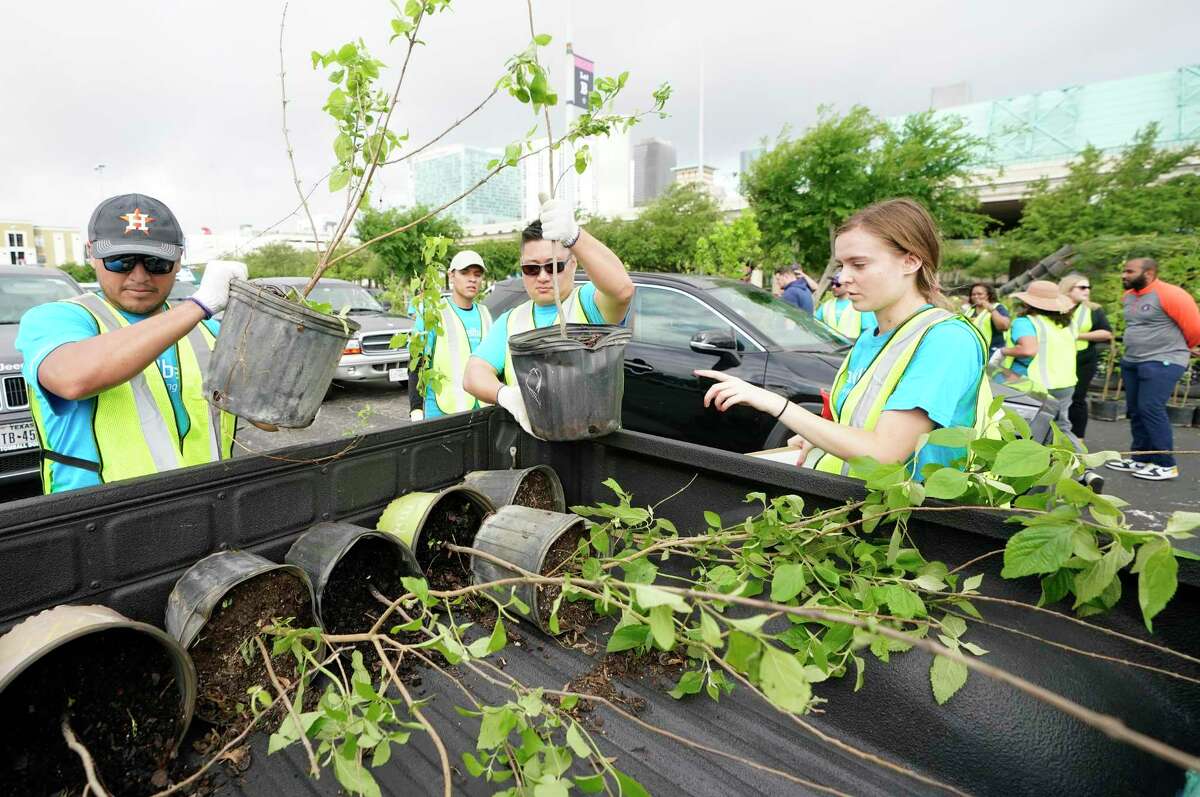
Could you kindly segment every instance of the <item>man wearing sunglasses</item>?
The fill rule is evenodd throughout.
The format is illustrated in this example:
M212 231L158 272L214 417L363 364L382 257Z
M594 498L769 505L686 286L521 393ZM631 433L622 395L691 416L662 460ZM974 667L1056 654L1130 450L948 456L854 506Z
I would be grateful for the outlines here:
M29 386L31 410L43 449L42 481L44 493L61 492L230 457L236 419L211 407L201 388L219 327L211 318L225 307L232 278L247 279L246 267L238 262L210 261L195 295L170 307L165 300L174 284L183 251L183 233L171 210L162 202L143 194L126 194L103 201L89 221L87 251L103 295L89 294L32 308L22 317L16 345L24 357L23 374Z
M469 359L464 377L464 388L482 402L501 405L510 412L528 434L532 431L510 361L508 343L509 336L558 322L555 293L560 297L567 323L623 324L634 293L634 285L621 261L611 250L580 227L575 220L573 210L565 200L549 198L542 194L539 218L523 230L520 257L521 277L529 300L502 314ZM576 288L574 281L578 264L582 266L590 281Z

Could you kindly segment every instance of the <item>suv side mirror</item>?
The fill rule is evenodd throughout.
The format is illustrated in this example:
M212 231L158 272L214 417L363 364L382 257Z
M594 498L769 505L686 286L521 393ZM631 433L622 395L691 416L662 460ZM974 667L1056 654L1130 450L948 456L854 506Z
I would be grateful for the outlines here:
M725 329L715 329L698 332L692 337L690 343L690 348L695 352L703 354L717 354L724 360L730 361L734 364L740 363L740 358L737 354L737 342L731 330Z

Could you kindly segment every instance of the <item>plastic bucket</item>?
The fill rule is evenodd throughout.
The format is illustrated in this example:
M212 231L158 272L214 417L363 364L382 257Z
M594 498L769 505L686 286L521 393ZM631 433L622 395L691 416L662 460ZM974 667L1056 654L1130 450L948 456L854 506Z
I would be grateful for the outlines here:
M556 542L564 535L575 532L584 533L585 521L577 515L551 512L511 504L501 508L485 521L476 537L474 547L529 572L541 574L547 555ZM525 619L550 634L550 630L543 618L543 609L547 617L551 606L543 604L543 588L530 584L495 587L495 593L504 601L514 589L518 598L529 608L528 614L522 613ZM518 571L477 556L472 556L472 571L476 585L521 575Z
M510 338L509 345L516 380L522 392L531 427L536 436L546 441L569 441L595 438L620 430L624 381L623 354L633 333L620 326L569 324L566 338L562 338L559 325L524 332Z
M392 549L402 576L421 577L421 571L411 550L396 536L341 522L325 522L313 526L296 540L284 558L287 563L303 569L312 585L316 599L317 615L322 628L326 628L324 617L324 601L326 588L337 565L354 546L369 540L379 541Z
M1089 400L1089 417L1093 419L1105 421L1114 421L1118 420L1123 403L1110 399L1105 399L1093 398Z
M192 661L182 646L174 639L159 629L147 624L133 621L111 608L100 605L61 605L31 616L16 625L0 638L0 694L47 655L69 643L90 635L120 631L141 634L162 646L171 662L179 698L177 715L178 731L167 752L174 752L181 742L192 720L197 698L197 677ZM6 721L20 722L20 718L6 717ZM83 728L75 727L75 733L81 732Z
M473 471L467 474L464 480L464 485L483 493L491 502L497 508L516 503L516 499L522 485L529 480L544 477L549 483L552 507L534 507L562 513L566 510L564 492L559 478L553 469L545 465L537 465L529 468L513 470L487 470ZM519 505L530 506L522 501Z
M330 385L347 340L360 326L354 321L321 314L283 298L278 290L237 280L231 283L229 300L203 388L208 401L220 409L249 420L281 427L302 428L312 423Z
M470 487L462 486L453 486L438 492L412 492L396 498L386 507L377 524L377 530L396 536L402 542L413 552L424 570L431 558L424 549L424 535L426 524L434 510L443 500L465 499L475 505L484 520L497 509L484 494ZM474 534L471 540L461 540L459 544L472 545Z

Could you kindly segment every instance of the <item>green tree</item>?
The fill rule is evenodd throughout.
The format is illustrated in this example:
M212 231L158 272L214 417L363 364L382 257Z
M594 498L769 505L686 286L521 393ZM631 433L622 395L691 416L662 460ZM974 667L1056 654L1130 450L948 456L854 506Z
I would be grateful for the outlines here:
M988 219L976 212L977 198L964 179L979 157L982 142L965 131L963 121L957 117L937 118L930 112L910 116L898 127L890 126L860 105L842 116L823 106L817 122L799 138L791 138L786 128L769 150L757 159L742 177L742 188L758 218L764 248L791 251L800 262L810 265L823 264L829 257L832 231L854 212L874 202L898 196L911 196L923 202L948 237L980 235Z
M465 233L458 221L449 216L436 216L415 225L404 233L396 234L370 245L369 249L377 258L371 273L362 273L361 277L383 283L392 275L406 280L418 275L424 267L423 248L426 237L443 237L454 239L463 237ZM382 210L369 208L359 214L355 222L355 235L360 241L364 242L418 220L427 213L428 209L422 206L406 209L391 208Z
M746 263L756 263L762 260L761 235L754 212L748 210L729 223L717 222L707 235L698 240L693 261L697 272L735 278L741 278Z
M240 260L246 264L250 278L282 276L310 276L317 261L317 252L298 249L286 243L270 243L245 254L229 253L222 255L222 259ZM372 279L379 270L376 257L370 251L363 251L342 260L327 272L327 276L351 280ZM338 251L348 251L349 246L343 245Z
M520 253L520 234L507 237L469 243L458 241L450 248L449 254L451 258L460 251L469 250L477 252L484 261L486 269L486 278L488 282L497 282L517 273Z
M585 222L589 232L610 247L631 270L652 271L685 271L690 269L698 240L711 232L721 215L718 204L706 190L694 184L672 184L661 196L646 206L638 217L632 220L598 218Z
M87 282L96 282L96 276L94 268L88 264L69 263L58 266L58 269L66 273L78 282L82 283Z

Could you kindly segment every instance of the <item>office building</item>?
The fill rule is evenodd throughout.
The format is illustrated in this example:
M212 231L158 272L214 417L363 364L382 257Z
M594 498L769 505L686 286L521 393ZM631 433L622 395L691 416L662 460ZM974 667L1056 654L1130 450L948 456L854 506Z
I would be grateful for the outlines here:
M639 141L633 148L633 202L635 206L643 206L658 197L674 179L673 171L676 165L676 152L674 146L669 142L654 138Z

